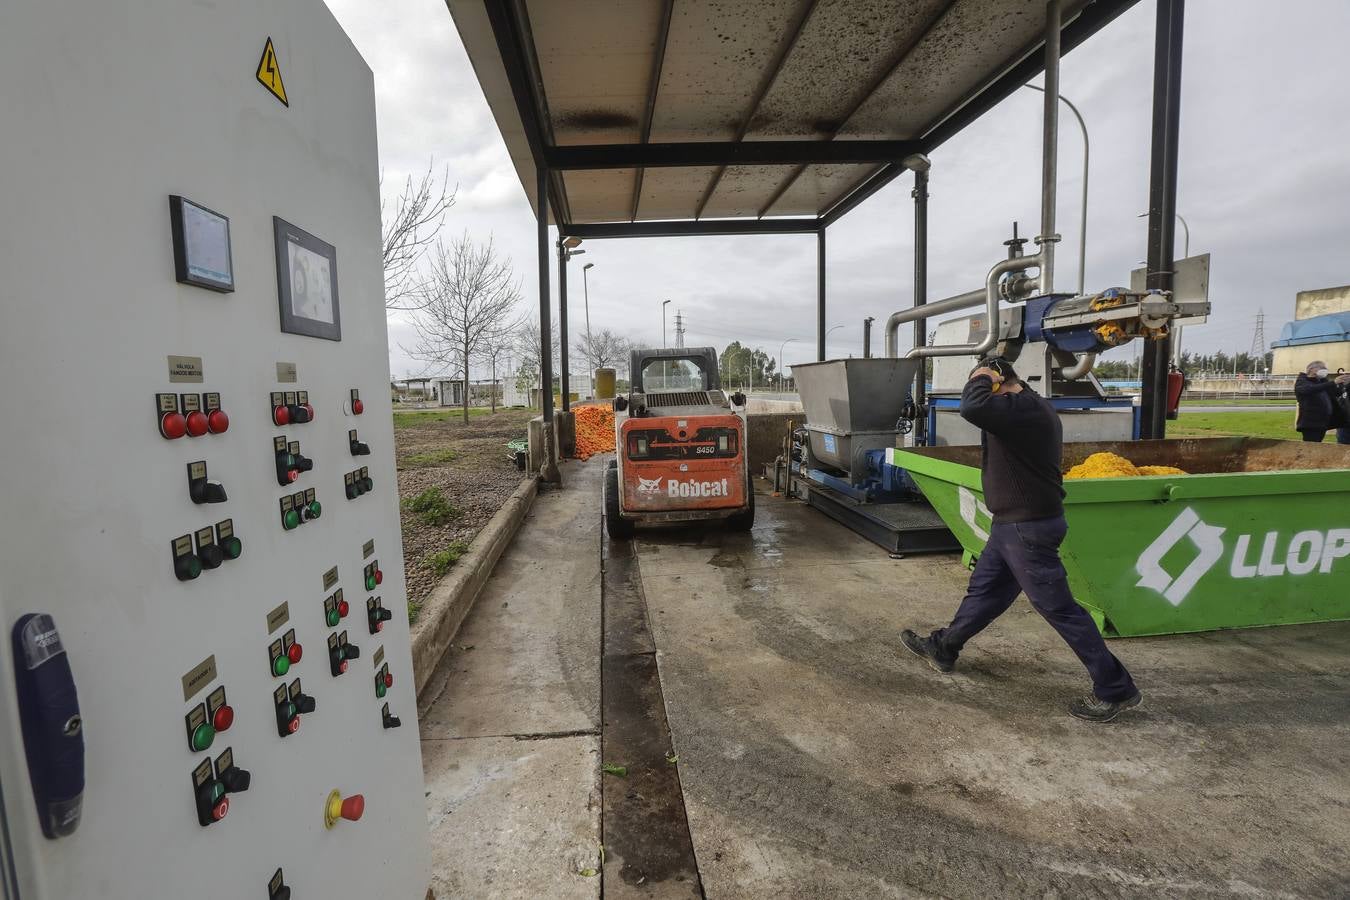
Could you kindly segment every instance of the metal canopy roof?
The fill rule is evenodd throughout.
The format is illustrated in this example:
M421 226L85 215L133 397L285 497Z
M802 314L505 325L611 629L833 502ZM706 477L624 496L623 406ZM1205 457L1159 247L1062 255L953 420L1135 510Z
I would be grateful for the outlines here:
M836 220L905 169L901 161L913 153L927 153L1042 71L1045 0L468 0L446 0L527 195L534 204L539 166L549 172L551 217L564 233L585 237L697 234L814 232ZM1136 0L1064 0L1063 52L1067 52L1131 6Z

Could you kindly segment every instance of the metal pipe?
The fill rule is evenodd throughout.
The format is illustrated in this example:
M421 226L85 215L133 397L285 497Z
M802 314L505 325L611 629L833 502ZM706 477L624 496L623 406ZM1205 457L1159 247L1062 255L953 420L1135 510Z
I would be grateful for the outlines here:
M1086 242L1088 202L1088 190L1090 166L1090 145L1088 132L1085 121L1078 108L1066 97L1061 95L1060 100L1067 106L1077 119L1084 142L1083 165L1083 185L1081 198L1079 255L1080 263L1077 296L1085 296ZM1025 87L1034 90L1044 92L1044 87L1028 83Z
M1079 355L1076 363L1070 366L1065 366L1060 369L1060 375L1066 380L1073 381L1086 376L1093 366L1097 358L1097 354L1089 352Z
M818 280L817 287L818 291L817 306L817 361L824 361L826 357L826 347L825 343L826 331L826 231L823 227L817 232L818 238L817 258Z
M885 330L885 356L890 357L898 357L898 333L901 325L927 316L938 316L975 307L985 302L987 293L983 288L958 295L920 307L913 307L893 313L887 320Z
M1043 155L1041 229L1035 240L1042 258L1039 275L1039 293L1043 296L1053 293L1054 245L1061 239L1055 231L1056 208L1059 81L1062 13L1060 0L1048 0L1046 7L1045 38L1045 69L1043 127Z
M1043 256L1039 253L1034 255L1001 260L992 267L987 275L984 295L987 323L987 334L978 342L969 344L915 347L905 354L905 358L923 358L940 356L983 355L993 348L999 340L998 327L999 319L1000 281L1003 275L1044 265Z
M871 334L872 324L875 318L870 316L864 319L863 326L863 358L871 358Z

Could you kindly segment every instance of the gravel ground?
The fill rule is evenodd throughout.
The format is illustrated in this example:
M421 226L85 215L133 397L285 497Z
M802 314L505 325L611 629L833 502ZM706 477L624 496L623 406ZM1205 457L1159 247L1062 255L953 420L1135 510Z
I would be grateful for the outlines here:
M532 410L511 409L473 416L466 425L456 412L448 415L443 411L398 414L395 419L395 440L405 564L409 602L419 606L440 579L427 560L430 556L459 542L467 545L522 481L522 475L506 456L505 442L525 437ZM448 523L437 525L429 524L422 515L407 508L408 501L435 487L455 510ZM453 459L426 458L453 450Z

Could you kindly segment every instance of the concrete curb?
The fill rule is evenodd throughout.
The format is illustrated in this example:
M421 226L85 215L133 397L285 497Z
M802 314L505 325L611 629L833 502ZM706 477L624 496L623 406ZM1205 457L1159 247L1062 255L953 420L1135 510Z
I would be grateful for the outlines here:
M531 477L524 480L472 541L468 550L433 590L424 603L411 634L411 648L416 692L420 696L454 638L498 560L515 535L531 507L537 492L537 478Z

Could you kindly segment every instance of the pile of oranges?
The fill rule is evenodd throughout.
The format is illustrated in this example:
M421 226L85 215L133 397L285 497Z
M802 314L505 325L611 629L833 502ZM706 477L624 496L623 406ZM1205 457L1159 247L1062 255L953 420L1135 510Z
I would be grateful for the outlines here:
M1109 452L1093 453L1083 462L1071 468L1065 475L1065 479L1131 477L1169 475L1183 475L1188 474L1181 469L1169 466L1137 466L1125 457Z
M573 406L575 430L575 455L577 459L584 460L597 453L615 452L615 425L613 409L607 404L590 404Z

